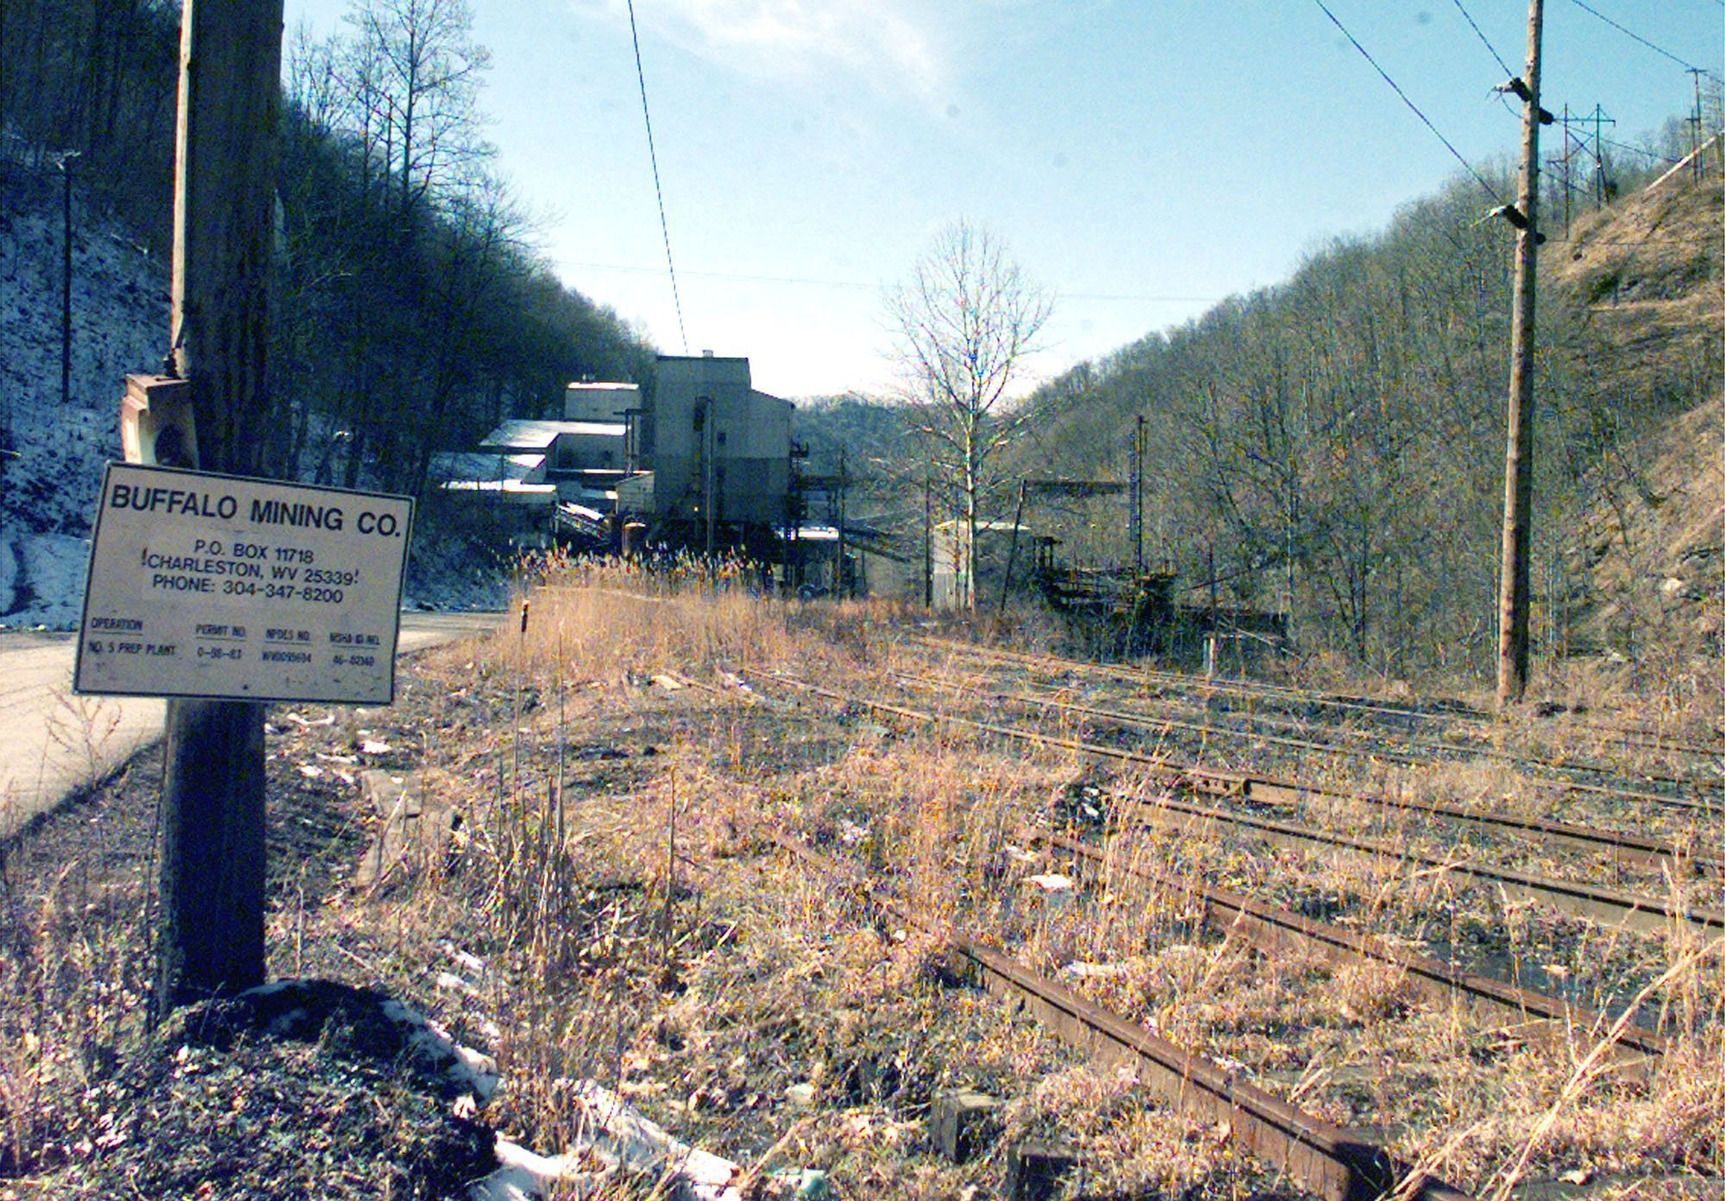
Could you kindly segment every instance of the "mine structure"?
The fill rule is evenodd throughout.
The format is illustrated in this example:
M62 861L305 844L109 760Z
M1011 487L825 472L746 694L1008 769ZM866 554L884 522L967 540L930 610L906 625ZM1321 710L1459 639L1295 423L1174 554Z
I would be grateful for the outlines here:
M637 526L647 545L712 553L733 549L760 563L783 562L784 533L791 518L791 403L752 387L748 358L706 355L659 357L655 388L639 407L626 412L627 472L616 488L616 514L623 532Z
M434 466L443 488L488 500L516 544L633 555L732 554L758 566L761 586L806 598L883 594L922 599L938 610L958 608L972 595L978 610L1004 608L1009 597L1035 598L1084 627L1096 649L1119 654L1200 652L1211 662L1224 646L1239 656L1273 651L1286 641L1284 615L1221 604L1211 581L1186 588L1210 589L1207 601L1183 604L1172 564L1146 562L1142 545L1140 463L1135 452L1129 481L1030 476L1019 481L1013 517L977 523L976 580L967 579L969 530L962 521L928 522L917 547L850 518L845 501L852 482L843 457L814 471L807 446L792 438L792 403L753 387L749 358L708 353L695 356L661 355L652 385L584 380L568 384L559 420L505 420L471 453L438 456ZM1037 520L1035 510L1046 502L1122 498L1134 549L1131 563L1103 568L1064 562L1057 552L1060 540Z
M792 403L752 387L749 359L705 353L698 356L659 356L653 385L585 380L568 384L559 420L505 420L471 452L440 455L432 466L440 488L486 501L516 545L540 547L555 543L586 551L654 555L690 552L706 555L733 553L763 567L762 583L812 596L865 591L867 577L856 546L847 546L844 469L816 475L807 470L808 449L791 438Z

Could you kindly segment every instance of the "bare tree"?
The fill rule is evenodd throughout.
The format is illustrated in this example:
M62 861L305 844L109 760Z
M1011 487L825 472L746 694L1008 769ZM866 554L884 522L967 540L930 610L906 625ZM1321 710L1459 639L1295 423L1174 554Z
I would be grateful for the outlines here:
M911 277L888 297L888 316L895 335L894 353L903 378L903 395L913 428L929 441L933 469L953 496L964 524L961 599L966 608L974 608L979 510L995 454L1022 430L1029 411L1012 405L1011 391L1052 309L1048 294L1027 280L1000 240L986 230L961 220L941 230L914 267Z
M471 40L472 16L465 0L354 0L346 19L357 31L351 62L353 103L361 109L360 120L371 153L380 157L397 190L401 218L410 219L421 200L466 177L474 164L489 156L490 149L477 135L482 122L477 105L479 75L489 66L489 52Z

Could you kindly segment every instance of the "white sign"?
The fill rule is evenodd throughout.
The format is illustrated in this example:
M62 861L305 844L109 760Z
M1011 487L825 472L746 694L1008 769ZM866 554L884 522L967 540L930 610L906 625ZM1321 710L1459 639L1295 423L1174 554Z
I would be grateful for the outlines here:
M393 698L399 607L413 511L412 498L307 486L115 462L107 467L93 538L74 684L78 693L388 704Z

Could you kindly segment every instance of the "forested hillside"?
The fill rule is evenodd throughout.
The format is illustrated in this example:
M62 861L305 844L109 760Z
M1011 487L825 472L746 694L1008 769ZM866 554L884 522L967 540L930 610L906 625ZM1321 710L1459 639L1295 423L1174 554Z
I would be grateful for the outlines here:
M1224 599L1289 614L1296 646L1383 673L1488 673L1495 651L1513 236L1472 179L1459 179L1401 211L1387 230L1318 246L1285 283L1221 303L1198 319L1070 369L1031 395L1023 434L991 468L988 517L1011 520L1018 478L1127 479L1136 419L1146 421L1145 559L1178 570L1182 600L1206 596L1213 577ZM1598 209L1580 197L1565 228L1560 194L1548 196L1549 238L1541 252L1536 385L1535 642L1541 654L1593 654L1651 667L1718 653L1725 630L1725 468L1718 459L1725 419L1725 172L1699 179L1686 169L1646 191L1688 147L1676 122L1644 155L1608 165L1615 197ZM910 433L916 411L852 397L800 411L799 430L828 460L843 443L858 481L851 513L918 542L927 452ZM1026 521L1059 537L1066 561L1102 567L1133 562L1122 500L1033 500ZM953 512L953 497L934 479L936 520ZM1503 173L1488 182L1502 195L1514 190Z
M1556 263L1554 274L1578 320L1573 350L1580 379L1605 397L1606 426L1586 471L1581 521L1558 530L1568 572L1557 650L1597 647L1657 674L1674 675L1699 658L1718 663L1725 655L1725 392L1720 383L1725 349L1725 193L1717 176L1708 187L1667 187L1623 205L1578 228L1575 252Z
M290 34L282 139L271 363L273 396L282 419L265 432L284 475L418 492L432 452L467 445L501 415L540 416L558 404L563 384L584 374L639 380L650 369L651 351L616 315L563 285L530 249L528 224L514 205L482 136L485 51L472 42L466 0L355 0L342 35L322 44ZM163 261L170 237L172 149L180 5L170 0L7 0L0 38L0 182L32 196L58 181L57 156L70 149L79 213L90 223L111 215ZM109 409L125 371L155 369L154 362L114 362L109 394L73 400ZM34 398L12 397L16 409Z
M1340 239L1313 252L1286 283L1223 304L1183 328L1147 337L1098 363L1082 364L1041 389L1030 402L1039 411L1009 473L1125 476L1132 425L1140 413L1147 421L1146 534L1150 558L1173 560L1188 583L1207 579L1211 554L1224 587L1241 601L1287 611L1302 650L1334 649L1375 670L1397 674L1431 668L1483 670L1494 652L1496 579L1501 515L1512 230L1491 218L1473 181L1460 181L1402 211L1388 230L1370 237ZM1604 551L1579 554L1578 529L1594 514L1646 483L1645 441L1674 417L1717 394L1725 364L1720 335L1721 181L1679 177L1649 195L1626 170L1622 201L1553 235L1542 251L1537 373L1536 637L1543 646L1583 649L1610 634L1588 618L1598 607L1591 570ZM1063 515L1060 529L1079 558L1129 560L1117 505Z

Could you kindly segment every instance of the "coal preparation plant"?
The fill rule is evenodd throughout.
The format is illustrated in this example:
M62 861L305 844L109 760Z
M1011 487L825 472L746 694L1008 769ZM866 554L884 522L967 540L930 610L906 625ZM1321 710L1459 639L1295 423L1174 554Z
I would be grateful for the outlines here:
M734 550L762 562L784 562L783 543L800 516L792 454L790 402L752 388L748 358L708 355L660 357L654 387L638 407L625 413L625 477L616 485L615 513L626 551L641 545L712 552Z
M560 419L510 419L497 426L475 450L437 455L432 468L439 487L488 508L517 547L544 547L554 541L579 551L658 555L668 553L735 554L770 569L775 585L823 592L861 581L838 524L843 513L842 478L810 475L801 469L807 453L791 439L792 403L753 388L748 358L701 356L660 356L649 384L582 381L567 385ZM810 513L819 510L828 524L810 524Z

